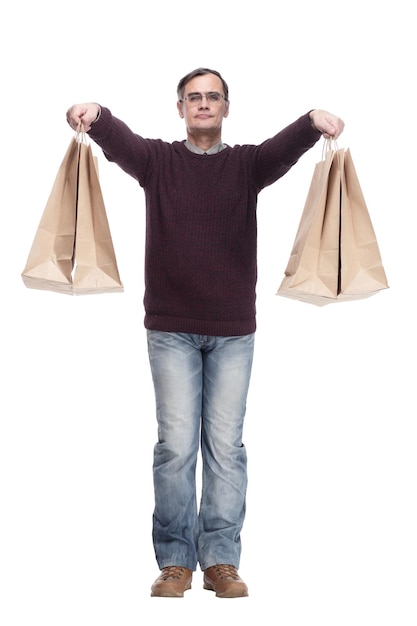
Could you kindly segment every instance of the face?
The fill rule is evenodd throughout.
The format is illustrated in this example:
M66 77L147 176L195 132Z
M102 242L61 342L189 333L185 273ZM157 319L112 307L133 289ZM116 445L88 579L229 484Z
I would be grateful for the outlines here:
M177 104L180 117L184 119L188 133L192 135L201 132L220 133L223 118L227 117L229 110L229 103L222 98L217 102L211 102L204 96L200 102L194 103L186 100ZM198 93L205 94L211 92L217 92L224 95L224 93L221 80L213 74L207 74L202 76L198 76L189 81L186 85L184 91L184 97L194 93Z

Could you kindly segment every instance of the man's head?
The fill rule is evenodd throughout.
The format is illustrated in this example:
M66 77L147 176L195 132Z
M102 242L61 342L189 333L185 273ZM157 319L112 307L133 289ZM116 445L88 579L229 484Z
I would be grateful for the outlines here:
M219 72L208 68L204 68L200 67L190 72L180 80L177 87L177 91L178 101L181 101L185 94L185 90L187 83L196 77L203 76L208 74L212 74L218 77L222 84L223 95L224 95L226 101L228 101L229 93L228 85Z
M177 105L179 116L185 120L188 138L195 141L200 137L212 137L214 143L221 139L222 120L229 114L228 86L218 71L205 68L198 68L189 73L180 80L177 87L178 100Z

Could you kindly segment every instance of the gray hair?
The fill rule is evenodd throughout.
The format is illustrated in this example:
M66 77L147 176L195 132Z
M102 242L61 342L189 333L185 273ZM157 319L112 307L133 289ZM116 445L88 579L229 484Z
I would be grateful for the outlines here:
M217 76L221 80L223 88L224 93L224 97L226 101L228 100L229 92L228 86L226 82L218 71L207 68L200 67L190 72L181 79L178 84L177 88L177 92L178 100L181 100L183 97L186 84L194 78L198 76L209 74L213 74Z

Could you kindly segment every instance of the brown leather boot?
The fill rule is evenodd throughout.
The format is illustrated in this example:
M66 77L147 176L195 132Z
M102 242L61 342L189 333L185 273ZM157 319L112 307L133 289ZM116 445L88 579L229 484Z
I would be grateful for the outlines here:
M151 587L151 596L164 597L183 597L185 591L191 588L192 574L192 570L179 566L169 566L162 569L160 574Z
M225 598L248 597L248 589L246 585L239 576L235 566L224 564L217 564L219 565L212 566L204 570L204 589L215 591L217 597Z

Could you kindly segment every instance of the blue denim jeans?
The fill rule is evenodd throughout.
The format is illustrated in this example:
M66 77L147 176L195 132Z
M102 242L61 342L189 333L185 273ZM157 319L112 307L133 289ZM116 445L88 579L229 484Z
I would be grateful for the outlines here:
M153 520L153 541L157 563L161 569L169 565L180 565L195 571L198 562L202 570L219 563L227 563L239 567L241 548L241 532L246 509L247 467L246 450L242 441L242 434L254 349L254 334L242 336L220 337L181 333L172 333L147 330L148 350L155 392L158 433L158 440L155 446L153 470L155 497ZM201 499L198 508L196 488L196 465L201 443L202 466Z

